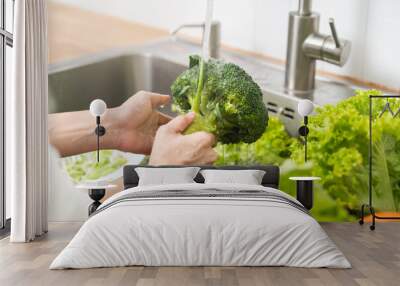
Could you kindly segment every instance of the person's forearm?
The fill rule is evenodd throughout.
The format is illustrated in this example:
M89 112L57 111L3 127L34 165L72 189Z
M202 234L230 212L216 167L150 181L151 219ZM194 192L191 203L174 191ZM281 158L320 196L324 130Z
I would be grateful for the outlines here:
M93 151L97 149L97 137L94 132L96 127L96 119L87 111L77 111L75 112L69 112L53 114L49 114L48 121L49 141L59 152L62 157ZM109 109L101 118L101 123L106 129L106 134L100 138L100 149L115 149L117 145L116 138L119 138L115 134L119 131L113 127L113 109Z

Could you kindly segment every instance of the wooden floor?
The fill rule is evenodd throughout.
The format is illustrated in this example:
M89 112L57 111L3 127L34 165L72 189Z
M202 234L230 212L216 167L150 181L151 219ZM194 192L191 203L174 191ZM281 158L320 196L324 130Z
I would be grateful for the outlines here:
M52 223L48 234L32 243L26 244L10 244L7 238L0 241L0 286L37 285L66 285L70 286L81 285L133 285L142 286L165 285L169 286L190 285L225 285L230 286L239 285L246 286L277 285L377 285L387 286L394 285L400 285L400 223L383 223L378 225L375 232L370 232L367 225L362 227L354 223L348 224L329 223L323 224L324 228L354 266L351 270L328 269L306 269L282 267L135 267L80 270L48 270L48 266L55 257L59 253L80 227L78 223Z

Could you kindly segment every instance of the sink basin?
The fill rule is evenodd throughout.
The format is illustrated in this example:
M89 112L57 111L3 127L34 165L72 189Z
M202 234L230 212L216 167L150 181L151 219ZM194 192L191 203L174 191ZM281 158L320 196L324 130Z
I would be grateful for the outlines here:
M49 74L49 112L51 113L72 111L88 109L91 101L97 98L103 99L109 107L114 107L121 104L132 95L141 90L151 91L166 94L170 94L170 85L181 72L185 69L184 65L177 64L163 59L146 54L132 54L119 56L90 63L82 63L81 65L53 72Z
M177 41L169 38L150 44L109 51L95 55L55 64L49 67L49 113L72 111L88 109L91 101L97 98L104 99L109 107L118 106L137 91L144 90L166 94L170 94L170 86L177 76L187 67L189 54L200 54L201 50L199 46L185 41ZM224 52L222 56L224 60L236 63L247 71L262 88L265 103L271 115L279 116L284 123L288 132L296 136L301 119L297 112L297 106L300 98L286 93L283 88L284 82L284 71L279 67L273 66L259 59L230 52ZM352 95L354 90L347 85L322 79L316 79L316 89L308 96L316 105L333 104ZM170 106L166 106L161 111L173 115Z

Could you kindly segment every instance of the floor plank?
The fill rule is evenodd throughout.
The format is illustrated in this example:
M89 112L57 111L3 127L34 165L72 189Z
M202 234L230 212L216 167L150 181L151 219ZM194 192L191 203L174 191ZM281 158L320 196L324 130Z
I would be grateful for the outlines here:
M394 286L400 285L399 279L400 267L400 223L380 223L375 232L369 231L368 226L361 226L351 223L323 223L322 226L332 239L345 254L352 264L353 268L348 270L338 269L314 269L279 267L129 267L77 270L66 270L52 271L48 270L49 265L58 253L63 249L80 227L81 223L51 223L49 233L29 244L10 244L7 238L0 241L0 285L4 286L67 285L65 286L82 285L86 286L97 285L176 286L186 285L201 286L218 286L222 285L233 286L297 285L314 286L324 285L373 286Z

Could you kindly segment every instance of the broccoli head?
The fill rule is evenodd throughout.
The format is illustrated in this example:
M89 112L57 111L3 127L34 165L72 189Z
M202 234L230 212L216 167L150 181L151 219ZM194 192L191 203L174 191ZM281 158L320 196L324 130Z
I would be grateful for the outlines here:
M173 106L174 110L182 114L192 111L197 114L194 121L184 133L189 134L198 131L206 131L212 133L216 136L218 142L225 144L242 142L247 143L255 142L264 132L268 123L268 113L263 101L261 89L243 69L232 63L226 63L220 60L212 59L206 62L202 60L200 56L190 56L190 62L189 69L185 71L176 79L171 88L173 100Z

